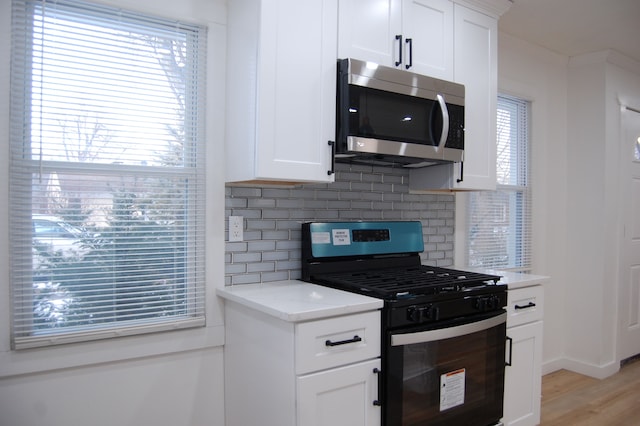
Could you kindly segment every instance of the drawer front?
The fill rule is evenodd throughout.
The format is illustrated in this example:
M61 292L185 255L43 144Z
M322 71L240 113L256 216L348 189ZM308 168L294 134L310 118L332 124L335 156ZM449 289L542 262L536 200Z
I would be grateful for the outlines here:
M380 357L381 321L379 310L369 312L296 324L295 339L295 366L296 374L304 374L368 359Z
M543 319L543 287L540 285L508 290L508 303L507 308L508 314L507 323L507 327L511 327Z

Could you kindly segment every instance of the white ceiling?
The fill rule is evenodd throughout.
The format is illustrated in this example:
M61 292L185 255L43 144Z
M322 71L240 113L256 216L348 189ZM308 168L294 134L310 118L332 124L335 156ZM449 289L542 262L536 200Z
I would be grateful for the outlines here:
M513 0L514 5L499 19L499 29L504 32L562 54L572 56L608 49L613 49L640 62L640 0Z

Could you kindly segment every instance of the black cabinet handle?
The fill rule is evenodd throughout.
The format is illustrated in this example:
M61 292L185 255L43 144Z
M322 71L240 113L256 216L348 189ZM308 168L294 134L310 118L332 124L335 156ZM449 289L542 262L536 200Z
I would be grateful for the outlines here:
M464 161L461 161L460 164L460 178L457 179L458 184L459 183L463 182L464 178Z
M357 335L356 335L351 339L344 340L342 341L338 341L334 342L330 340L326 340L325 343L326 346L330 346L330 347L342 345L346 344L359 342L363 339Z
M507 336L506 338L509 343L509 360L507 361L505 361L505 365L508 366L512 366L512 354L513 350L512 347L513 343L513 339Z
M410 69L412 66L412 38L406 38L405 41L406 45L407 43L409 47L409 57L408 64L405 65L406 69Z
M401 34L395 36L395 39L399 41L398 44L399 47L398 52L398 61L395 62L395 65L398 66L401 64L402 64L402 52L403 48L402 43L402 38L403 38Z
M335 149L336 143L333 141L328 141L328 145L331 146L331 169L327 171L327 175L329 176L335 173Z
M373 403L374 406L380 406L382 405L382 401L380 397L380 392L382 388L382 373L380 369L374 367L373 372L375 374L377 374L378 380L378 399L374 400Z
M535 303L531 302L527 303L529 304L523 306L519 305L515 305L514 308L516 310L526 309L535 307L536 305Z

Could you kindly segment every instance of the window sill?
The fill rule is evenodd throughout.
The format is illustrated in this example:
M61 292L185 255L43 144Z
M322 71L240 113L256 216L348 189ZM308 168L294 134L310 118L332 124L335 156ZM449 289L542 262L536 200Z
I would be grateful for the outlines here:
M107 340L17 351L0 352L0 378L12 376L106 363L155 356L212 348L224 345L224 325L220 324L204 327L111 339Z

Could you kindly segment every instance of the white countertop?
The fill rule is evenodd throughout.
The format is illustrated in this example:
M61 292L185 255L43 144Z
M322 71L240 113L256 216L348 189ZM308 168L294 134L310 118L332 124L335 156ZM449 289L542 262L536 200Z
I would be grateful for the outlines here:
M297 322L380 309L383 305L383 300L295 280L254 284L245 284L230 286L216 290L219 296L229 301L235 302L289 322Z
M224 299L240 304L289 322L297 322L324 318L379 309L383 307L383 300L296 280L253 284L245 284L230 286L217 290L217 294ZM547 283L551 279L546 276L535 275L496 270L464 267L452 267L455 269L479 272L501 276L499 283L507 284L509 289L514 289Z
M507 284L509 289L515 289L539 284L541 285L550 281L550 277L538 275L490 269L482 268L460 267L454 267L451 268L453 269L465 270L475 272L479 272L488 274L501 276L499 283Z

